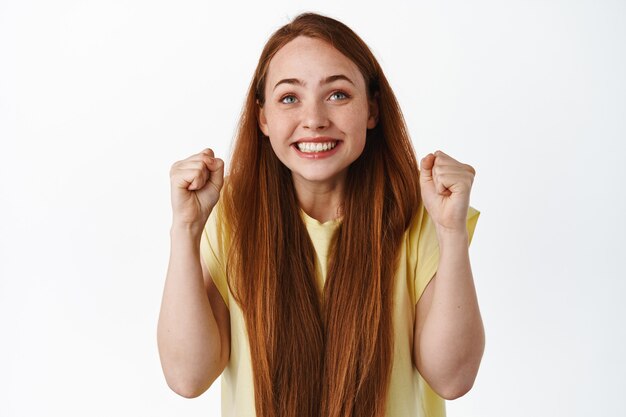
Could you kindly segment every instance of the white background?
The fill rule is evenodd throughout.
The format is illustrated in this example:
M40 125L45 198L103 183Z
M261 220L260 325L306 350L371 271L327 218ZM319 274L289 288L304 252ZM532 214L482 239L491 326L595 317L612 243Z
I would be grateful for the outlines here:
M161 372L156 342L156 325L169 253L170 202L169 170L172 163L210 146L226 159L246 90L264 43L273 31L304 10L316 11L343 20L368 43L380 61L401 103L419 158L438 148L477 170L470 204L482 212L471 248L472 265L487 334L486 352L474 388L463 398L448 403L448 416L623 416L626 337L625 277L626 221L626 167L626 3L622 1L510 1L376 2L344 1L227 3L215 6L206 1L0 1L0 416L219 416L219 383L196 400L183 399L168 389Z

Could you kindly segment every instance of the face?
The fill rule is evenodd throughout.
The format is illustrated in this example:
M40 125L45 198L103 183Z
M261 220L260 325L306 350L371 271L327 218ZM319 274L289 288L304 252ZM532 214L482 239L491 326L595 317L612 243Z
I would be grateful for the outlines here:
M283 46L270 61L266 78L264 106L259 110L259 126L263 133L268 136L275 154L291 171L296 182L330 183L343 180L349 165L361 155L365 146L367 130L376 126L378 109L374 100L368 100L365 81L357 66L348 58L324 41L300 36Z

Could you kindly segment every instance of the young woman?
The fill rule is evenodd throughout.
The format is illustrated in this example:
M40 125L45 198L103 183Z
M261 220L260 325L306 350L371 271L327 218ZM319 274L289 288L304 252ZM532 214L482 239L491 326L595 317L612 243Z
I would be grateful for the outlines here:
M440 151L424 156L419 169L399 105L376 59L365 44L351 29L331 18L309 13L299 16L273 34L263 50L245 102L228 176L224 182L224 163L208 149L172 165L171 178L173 215L171 252L158 326L158 347L168 386L184 397L199 396L222 374L222 414L226 416L291 417L444 416L444 400L463 396L473 385L484 349L484 334L467 251L479 213L468 204L475 170Z

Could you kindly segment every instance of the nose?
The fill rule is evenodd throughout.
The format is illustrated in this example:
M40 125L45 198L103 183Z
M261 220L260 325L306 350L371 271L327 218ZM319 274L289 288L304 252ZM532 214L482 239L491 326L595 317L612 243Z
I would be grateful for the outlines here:
M303 111L303 127L308 129L315 130L319 130L328 127L329 121L327 111L323 103L317 101L313 101L304 106Z

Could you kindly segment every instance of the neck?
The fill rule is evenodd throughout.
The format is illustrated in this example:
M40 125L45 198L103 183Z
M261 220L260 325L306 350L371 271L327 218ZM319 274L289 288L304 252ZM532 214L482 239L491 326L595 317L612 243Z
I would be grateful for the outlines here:
M312 182L293 176L293 182L299 204L306 214L322 223L335 219L341 216L341 207L343 202L345 181L345 174L341 178L333 179L332 181L318 182Z

